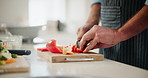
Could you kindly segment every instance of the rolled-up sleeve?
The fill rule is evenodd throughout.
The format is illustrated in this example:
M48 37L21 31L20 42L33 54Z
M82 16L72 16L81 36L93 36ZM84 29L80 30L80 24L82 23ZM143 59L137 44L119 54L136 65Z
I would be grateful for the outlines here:
M148 0L146 0L145 5L148 5Z
M102 0L93 0L92 3L92 4L101 3L102 3Z

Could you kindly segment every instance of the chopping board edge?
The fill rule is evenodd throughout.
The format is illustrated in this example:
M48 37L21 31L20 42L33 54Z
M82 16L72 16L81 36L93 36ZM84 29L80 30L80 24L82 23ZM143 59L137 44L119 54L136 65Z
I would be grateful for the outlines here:
M69 55L57 54L49 52L45 52L39 51L38 54L40 57L52 63L57 63L70 62L84 62L97 61L103 61L104 59L104 55L100 54L93 54L95 53L91 54L90 53L88 54L82 54L80 53L76 55ZM79 59L84 58L92 58L95 60L90 60L76 61L69 61L65 59L67 58L81 58Z

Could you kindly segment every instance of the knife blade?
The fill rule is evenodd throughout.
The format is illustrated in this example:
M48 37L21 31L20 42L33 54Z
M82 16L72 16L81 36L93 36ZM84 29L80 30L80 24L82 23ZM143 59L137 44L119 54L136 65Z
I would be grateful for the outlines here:
M80 40L77 40L76 43L76 47L79 48L80 48L79 44Z
M80 40L77 40L76 43L76 47L79 48L80 48ZM89 41L87 41L84 46L84 50L86 48L89 43Z

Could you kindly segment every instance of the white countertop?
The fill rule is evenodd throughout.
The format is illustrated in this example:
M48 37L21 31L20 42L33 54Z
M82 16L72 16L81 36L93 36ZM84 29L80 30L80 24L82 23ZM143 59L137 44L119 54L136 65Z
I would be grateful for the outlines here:
M31 44L24 44L22 48L25 49L30 49L32 52L32 54L28 56L25 56L25 58L30 64L30 70L29 72L19 73L10 73L0 74L0 78L12 78L35 77L40 77L40 78L48 76L48 78L50 78L52 76L63 76L62 78L66 78L64 76L69 76L67 78L148 78L148 71L135 67L121 63L106 59L104 61L88 62L78 62L60 63L50 63L44 60L40 59L41 58L37 56L37 52L34 48L38 47ZM59 78L61 78L62 77L57 77ZM77 77L72 77L75 76Z

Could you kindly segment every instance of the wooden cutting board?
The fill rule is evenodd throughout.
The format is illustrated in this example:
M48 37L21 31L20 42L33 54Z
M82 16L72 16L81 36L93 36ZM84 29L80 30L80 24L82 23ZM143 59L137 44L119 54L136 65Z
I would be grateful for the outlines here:
M1 65L0 68L0 73L6 73L9 72L7 73L16 72L25 72L29 71L29 63L25 60L23 56L18 56L20 57L16 58L16 62L4 65Z
M39 51L38 54L40 57L52 63L68 62L81 62L96 61L103 61L104 59L104 55L90 52L91 53L77 53L73 55L66 55L53 53L49 52L47 52L43 51L45 52Z

